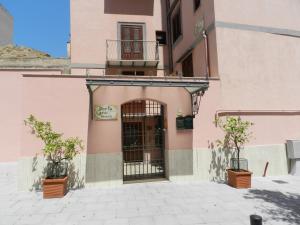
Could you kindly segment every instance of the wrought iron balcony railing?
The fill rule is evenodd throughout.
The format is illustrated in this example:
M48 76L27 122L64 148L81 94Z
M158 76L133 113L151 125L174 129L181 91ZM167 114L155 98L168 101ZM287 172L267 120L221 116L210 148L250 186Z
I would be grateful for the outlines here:
M159 62L159 46L158 42L154 41L134 40L107 40L106 45L106 54L107 62L108 66L137 66L156 67Z

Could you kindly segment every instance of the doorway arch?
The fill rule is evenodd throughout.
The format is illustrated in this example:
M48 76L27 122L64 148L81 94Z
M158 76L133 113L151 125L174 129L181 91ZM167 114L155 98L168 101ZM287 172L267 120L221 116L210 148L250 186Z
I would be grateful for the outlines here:
M164 127L165 111L165 106L159 102L154 100L135 100L125 103L121 107L122 129L122 141L123 163L123 180L126 181L143 179L164 178L165 176L165 131Z

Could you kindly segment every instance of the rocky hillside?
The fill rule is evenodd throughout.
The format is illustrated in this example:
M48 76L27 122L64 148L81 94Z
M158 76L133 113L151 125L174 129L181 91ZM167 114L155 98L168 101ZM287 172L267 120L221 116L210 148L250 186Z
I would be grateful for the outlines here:
M0 46L0 59L39 59L50 58L51 56L49 54L29 48L20 46L8 45L4 46Z

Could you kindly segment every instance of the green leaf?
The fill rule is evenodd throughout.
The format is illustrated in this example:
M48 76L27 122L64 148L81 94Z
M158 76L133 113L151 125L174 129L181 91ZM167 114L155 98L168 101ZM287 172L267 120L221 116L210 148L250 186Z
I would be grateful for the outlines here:
M249 130L253 123L246 121L243 120L239 117L229 116L231 117L222 118L218 117L215 119L215 123L224 133L224 139L222 140L217 140L216 142L218 147L222 148L223 149L233 149L237 150L238 154L238 159L239 157L239 153L246 143L248 143L252 135L252 134ZM239 164L239 159L238 162Z
M62 163L62 161L66 160L68 161L73 159L79 152L79 151L83 149L82 140L76 137L76 138L70 137L72 138L63 139L63 134L54 131L50 122L45 122L37 120L33 115L31 115L24 121L25 125L31 128L32 132L35 136L43 141L44 145L42 151L44 152L44 156L54 164Z

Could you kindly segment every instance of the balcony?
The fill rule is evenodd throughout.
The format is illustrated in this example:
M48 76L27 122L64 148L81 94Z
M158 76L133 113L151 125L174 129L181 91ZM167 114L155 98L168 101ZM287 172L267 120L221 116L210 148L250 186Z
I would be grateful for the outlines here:
M106 54L107 66L112 67L121 67L119 66L128 67L157 67L159 60L159 46L158 42L154 41L134 40L106 40Z

